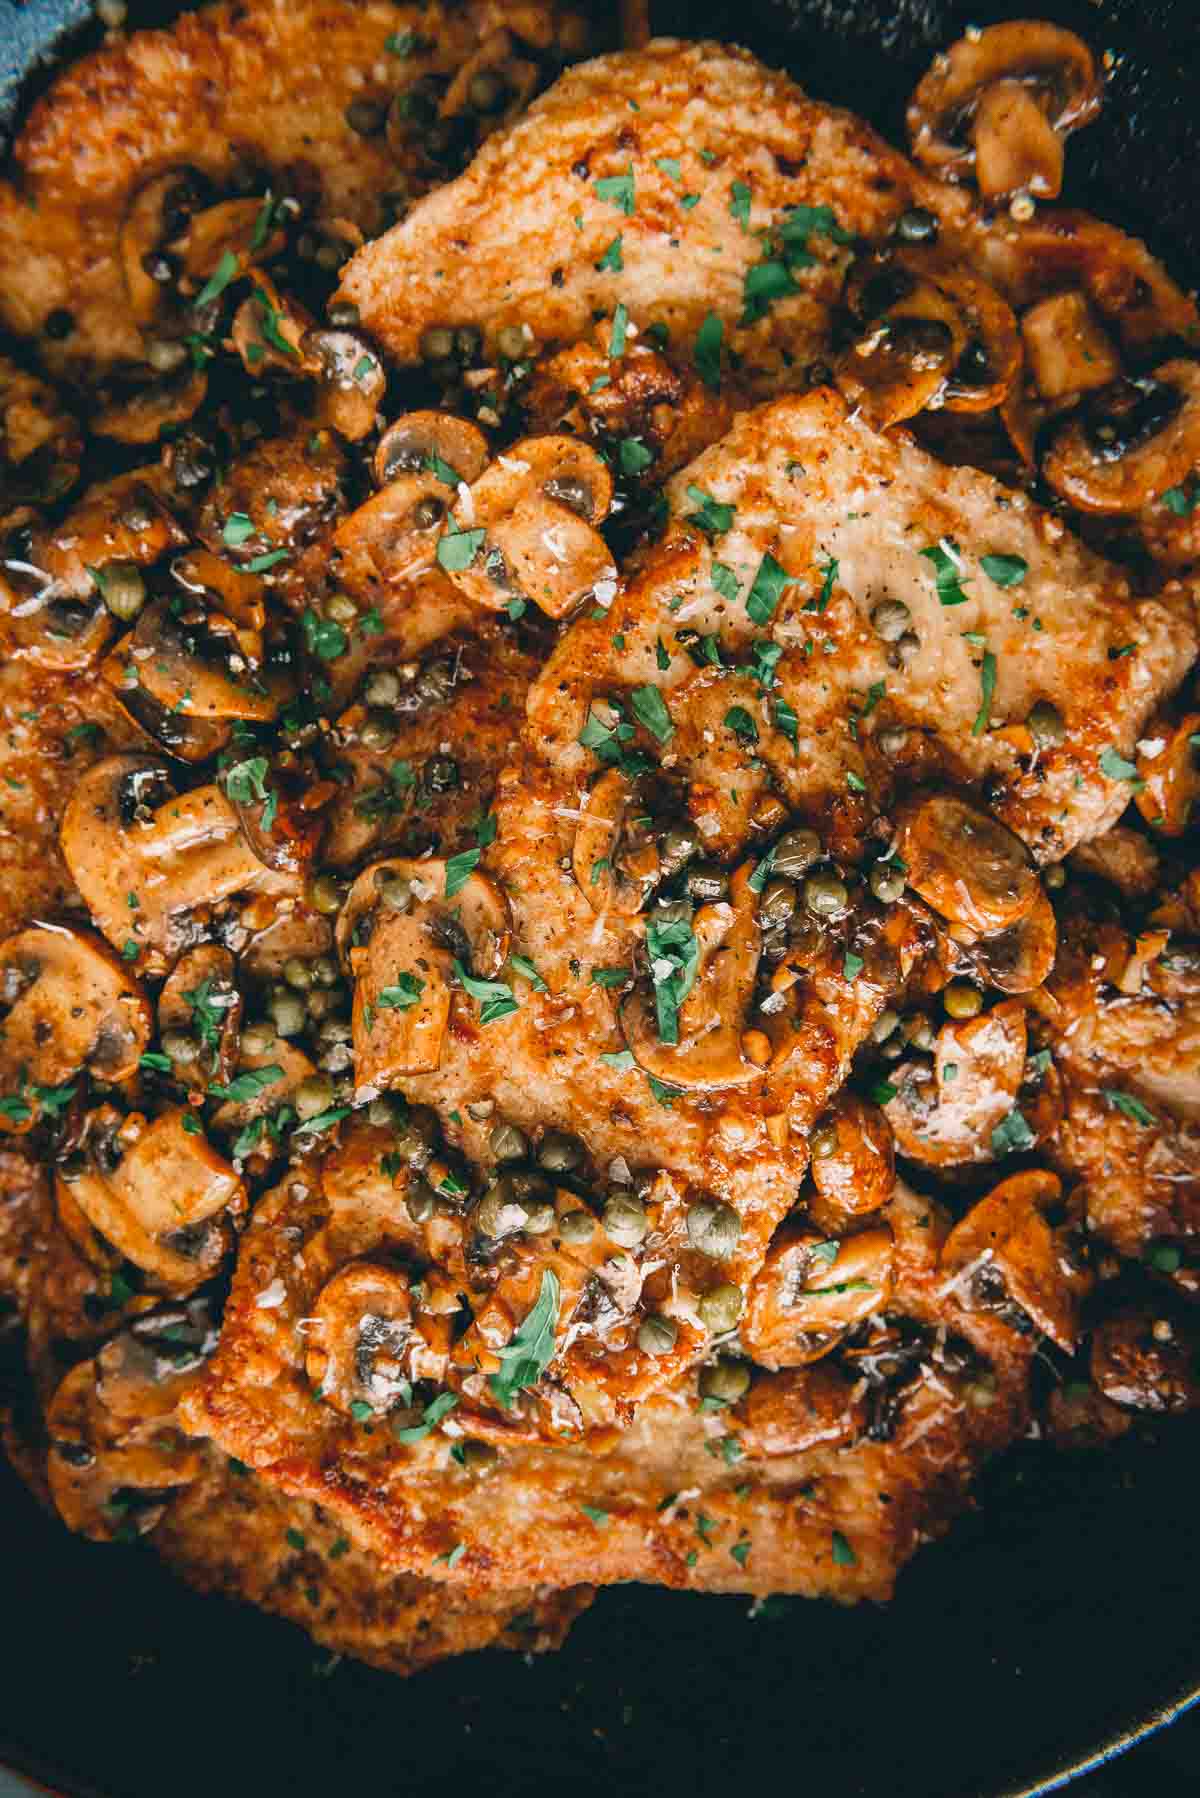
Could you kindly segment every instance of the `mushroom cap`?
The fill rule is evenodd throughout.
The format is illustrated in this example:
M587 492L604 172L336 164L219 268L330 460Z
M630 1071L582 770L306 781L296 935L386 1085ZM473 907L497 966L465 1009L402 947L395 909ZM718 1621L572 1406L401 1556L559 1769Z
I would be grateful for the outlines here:
M1058 941L1057 919L1052 905L1043 890L1029 912L1006 930L972 944L966 958L992 987L1009 994L1032 992L1046 980L1054 966Z
M897 1091L884 1107L899 1153L912 1160L934 1166L952 1166L993 1157L992 1131L1013 1111L1024 1073L1027 1045L1026 1011L1019 1001L1008 999L967 1022L946 1021L936 1039L932 1087L936 1096L932 1104L915 1103L921 1087L913 1078L913 1068L902 1065L891 1081Z
M802 1224L785 1223L775 1234L762 1266L751 1286L741 1332L742 1342L757 1361L770 1368L803 1366L830 1352L856 1323L886 1308L894 1282L894 1245L891 1227L884 1224L837 1241L820 1237Z
M261 634L238 629L216 609L200 617L200 606L190 607L178 616L179 601L160 598L143 608L132 631L124 638L101 672L124 699L128 700L128 671L134 671L137 691L174 716L207 722L238 718L253 722L270 722L279 711L279 701L246 666L249 650L261 661Z
M483 432L472 422L454 415L431 410L418 410L400 416L381 435L372 458L372 468L377 485L382 487L402 475L431 474L440 481L432 464L440 461L455 473L458 482L472 483L482 472L488 459L488 444Z
M202 1077L192 1064L177 1064L175 1076L186 1084L211 1081L226 1083L236 1063L243 1004L236 982L236 964L229 950L217 944L203 944L183 953L158 994L157 1021L160 1038L173 1031L200 1038Z
M880 1208L891 1199L895 1185L895 1162L891 1128L879 1107L866 1101L848 1089L843 1089L818 1126L835 1131L836 1147L829 1153L812 1157L811 1176L821 1200L845 1222Z
M1041 467L1046 480L1061 495L1084 512L1125 514L1139 511L1166 490L1180 483L1200 461L1200 364L1182 357L1161 364L1150 377L1118 382L1092 393L1059 429Z
M94 434L132 445L153 445L160 441L164 427L180 425L191 418L206 398L209 377L204 369L186 366L180 372L116 397L90 417L89 425Z
M629 916L637 915L659 875L657 851L647 861L643 878L630 878L628 872L615 865L624 820L637 800L637 787L618 767L606 770L586 795L572 848L572 863L575 880L594 911Z
M388 1410L410 1390L411 1365L406 1353L413 1326L413 1305L408 1274L400 1268L365 1258L345 1263L318 1292L306 1338L308 1375L325 1400L350 1415L355 1405L366 1404L374 1411Z
M303 341L303 355L318 373L318 415L321 422L330 425L349 441L359 441L372 432L388 381L381 359L363 335L347 329L317 328L307 332Z
M1009 1298L1028 1315L1038 1329L1068 1354L1074 1351L1078 1327L1077 1307L1071 1286L1061 1270L1055 1233L1042 1213L1060 1199L1063 1185L1055 1175L1042 1170L1031 1170L1012 1175L975 1204L951 1231L941 1250L941 1267L953 1275L975 1265L992 1267L1002 1278ZM969 1294L962 1301L970 1304Z
M1042 888L1024 845L1013 832L970 802L948 791L926 790L910 794L896 810L896 852L907 867L907 884L943 917L986 935L1005 930L1033 909Z
M108 1082L120 1082L135 1072L150 1035L150 1008L139 983L108 946L92 932L39 921L0 944L0 980L17 985L16 995L5 1011L0 1039L0 1093L22 1097L28 1116L14 1118L0 1112L0 1131L22 1133L34 1125L41 1109L35 1089L62 1087L86 1067Z

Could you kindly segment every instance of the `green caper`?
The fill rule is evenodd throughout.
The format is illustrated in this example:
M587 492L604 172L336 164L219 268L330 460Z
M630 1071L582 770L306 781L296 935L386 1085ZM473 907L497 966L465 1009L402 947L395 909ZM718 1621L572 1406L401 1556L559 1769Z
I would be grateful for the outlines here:
M325 610L327 617L342 626L353 624L358 617L358 608L354 601L347 593L335 592L325 601Z
M335 1009L339 1001L330 991L314 987L306 995L306 1008L310 1018L317 1021L327 1018Z
M347 1042L352 1040L352 1025L347 1017L328 1016L323 1019L317 1032L317 1039L323 1044Z
M426 495L415 504L412 515L414 528L421 530L427 530L438 524L445 515L446 508L444 502L435 495Z
M341 301L329 306L328 315L331 326L341 329L355 329L360 323L360 315L358 307L351 302Z
M722 1357L701 1370L698 1386L700 1397L719 1400L726 1404L736 1404L748 1391L751 1381L750 1370L746 1363L727 1357Z
M818 916L833 917L842 913L848 905L848 891L844 882L832 871L822 871L808 876L804 886L804 898L807 909Z
M360 743L368 749L379 750L387 748L396 736L396 721L384 713L376 712L369 715L360 728L358 734Z
M891 760L903 753L908 741L908 730L899 726L890 726L879 730L876 741L881 752Z
M914 244L932 243L938 239L939 223L936 215L924 208L912 207L903 212L898 218L895 228L896 235L904 242Z
M743 1305L743 1296L740 1288L730 1283L723 1283L702 1294L698 1301L698 1310L701 1321L712 1334L721 1334L735 1328L741 1316Z
M967 982L956 981L950 983L944 990L942 996L945 1011L952 1019L963 1020L978 1016L982 1009L983 999L979 989Z
M564 1242L577 1245L589 1241L594 1234L595 1220L590 1212L581 1208L565 1212L558 1220L559 1234Z
M320 955L312 959L309 965L313 983L325 989L330 989L337 984L339 973L338 964L331 955Z
M372 1126L388 1128L394 1126L402 1114L395 1101L385 1094L373 1099L367 1109L367 1119Z
M393 707L399 700L401 692L401 682L396 673L389 669L382 669L373 673L365 684L363 692L364 701L371 707Z
M628 1192L613 1192L606 1201L601 1216L603 1228L610 1238L624 1247L632 1247L642 1243L649 1226L645 1208L637 1198Z
M1027 727L1039 748L1049 748L1062 743L1065 735L1065 725L1062 715L1054 705L1046 700L1040 700L1032 707L1027 720Z
M526 353L526 341L523 329L518 325L510 325L501 328L497 335L496 343L501 355L510 361L520 360Z
M800 879L824 851L821 840L815 831L805 828L799 828L786 833L776 844L771 870L781 877L792 880Z
M898 641L907 629L911 620L910 608L900 600L887 599L876 605L871 614L871 623L878 636L885 642L893 643Z
M406 1210L411 1220L417 1224L426 1224L433 1216L437 1207L436 1195L424 1179L416 1179L409 1185L405 1200Z
M881 903L890 904L897 902L904 894L906 884L904 875L893 862L877 862L871 869L868 879L869 886L872 893Z
M478 1474L489 1470L498 1461L498 1450L491 1444L480 1439L468 1438L461 1445L461 1464L469 1472Z
M189 1064L198 1059L199 1045L192 1036L182 1031L166 1031L162 1037L162 1050L171 1060Z
M132 561L115 561L107 563L100 573L98 583L105 605L114 617L124 622L132 621L139 615L146 601L146 586L140 570Z
M311 882L308 893L309 901L315 911L323 915L332 915L340 910L345 896L344 890L340 882L330 874L320 874Z
M586 1158L586 1147L579 1137L570 1133L551 1130L546 1133L537 1151L537 1159L541 1166L551 1172L571 1172L577 1170Z
M288 1038L300 1035L304 1029L307 1021L306 1007L299 995L285 991L272 996L268 1008L278 1036Z
M674 1349L678 1335L678 1326L673 1319L664 1315L652 1313L643 1318L637 1331L637 1344L645 1354L658 1357L668 1354Z
M146 358L150 366L156 373L168 374L181 367L188 358L189 352L185 344L167 339L153 339L147 347Z
M727 898L729 890L729 877L719 864L710 862L696 862L687 869L685 880L685 888L689 897L694 901L704 903L718 902Z
M310 964L298 957L290 957L284 963L283 976L289 986L300 991L305 991L314 983Z
M661 840L659 847L660 870L664 878L669 878L678 872L699 850L699 839L695 832L685 827L676 827L666 831Z
M545 1234L554 1228L557 1220L554 1206L549 1200L537 1199L523 1202L524 1221L521 1227L525 1233L535 1235Z
M370 137L378 134L382 130L386 120L387 110L386 104L363 98L358 98L351 101L346 107L344 113L345 122L358 136Z
M491 1130L489 1138L489 1145L497 1160L502 1162L521 1161L528 1155L529 1143L525 1133L516 1126L508 1122L500 1122Z
M516 1200L511 1180L506 1176L501 1175L490 1182L474 1214L476 1227L484 1235L496 1240L522 1226L523 1212Z
M687 1213L686 1224L689 1241L697 1251L718 1260L727 1258L735 1249L741 1230L741 1222L738 1212L731 1206L718 1200L703 1198L691 1203Z
M257 1020L246 1027L242 1034L241 1043L242 1049L251 1056L259 1056L267 1053L276 1041L277 1033L273 1023L264 1019Z
M413 1106L397 1133L395 1149L405 1163L416 1168L424 1168L431 1158L438 1141L440 1132L436 1114L428 1106Z
M421 781L424 788L430 793L442 793L454 790L461 784L461 773L458 761L449 756L439 754L428 758L423 767Z
M825 1125L814 1130L809 1140L810 1153L813 1159L825 1159L837 1152L838 1145L838 1132L834 1125Z
M780 928L789 922L796 910L797 896L795 887L790 881L774 878L767 882L759 899L756 916L759 924L765 929Z
M931 1052L934 1046L935 1036L930 1020L924 1012L912 1011L903 1015L900 1024L900 1031L905 1042L924 1052Z
M379 870L375 877L375 884L379 902L386 910L398 913L405 913L411 908L413 896L412 883L405 877L400 875L393 870Z
M291 1100L301 1121L310 1119L333 1105L335 1096L333 1082L325 1075L318 1074L306 1078L295 1087L291 1096Z
M468 100L471 107L480 113L489 113L498 110L503 103L508 90L502 77L494 70L481 70L472 77L468 89Z
M1065 886L1067 877L1064 865L1059 863L1047 867L1043 874L1043 884L1049 890L1059 890Z
M469 362L478 356L482 345L482 334L476 326L461 326L454 331L454 351L464 362Z
M895 665L902 668L910 666L916 658L920 650L920 639L916 632L905 629L895 641L892 655Z

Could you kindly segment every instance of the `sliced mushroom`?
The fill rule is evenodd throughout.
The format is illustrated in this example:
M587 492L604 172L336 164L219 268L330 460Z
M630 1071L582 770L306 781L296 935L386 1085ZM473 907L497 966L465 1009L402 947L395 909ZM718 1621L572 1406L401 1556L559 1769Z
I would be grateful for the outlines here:
M235 960L226 948L208 943L184 953L159 992L157 1011L158 1031L162 1047L172 1060L175 1077L188 1086L202 1086L212 1082L227 1083L237 1059L243 1001L235 982Z
M1049 899L1041 892L1029 912L1006 930L980 940L964 952L964 958L994 988L1010 994L1032 992L1047 979L1054 964L1058 941L1057 920Z
M315 860L327 828L327 809L337 793L336 783L322 777L309 760L285 751L274 758L256 781L226 782L246 840L256 857L272 870L297 877L307 874Z
M263 866L244 840L234 809L219 787L210 784L176 796L165 764L149 756L123 755L105 758L83 774L65 810L60 837L62 851L73 878L101 931L145 971L163 970L170 950L186 945L189 914L194 908L212 906L239 893L283 896L294 892L296 882Z
M152 384L110 398L89 420L90 429L96 435L132 445L148 445L160 442L165 427L175 427L191 419L207 395L208 375L203 369L189 366Z
M303 342L303 353L316 368L319 382L318 415L322 423L329 425L350 441L360 441L374 428L379 407L386 391L387 377L380 357L361 335L345 329L316 329L307 333Z
M1183 835L1200 814L1200 711L1185 714L1173 724L1164 719L1156 719L1146 727L1137 747L1137 771L1144 784L1135 795L1135 802L1149 824L1161 834L1172 837Z
M1021 193L1049 199L1061 192L1064 138L1097 116L1103 91L1095 62L1086 44L1074 34L1044 22L1020 20L969 33L938 58L916 88L906 116L913 157L946 179L962 181L974 175L982 197L995 204Z
M992 1132L1014 1112L1024 1072L1027 1044L1026 1015L1020 1001L1006 1000L966 1023L947 1020L937 1035L933 1068L926 1063L903 1063L888 1081L897 1090L884 1107L900 1153L913 1160L935 1166L952 1166L993 1157Z
M214 603L241 631L261 633L266 622L266 588L261 576L236 568L226 559L203 547L195 545L173 559L170 565L171 576L181 589L207 607Z
M1063 1187L1057 1176L1037 1169L1012 1175L975 1204L951 1232L941 1250L941 1267L955 1279L955 1291L963 1305L1003 1310L1014 1304L1034 1326L1065 1352L1073 1353L1078 1332L1079 1274L1065 1257L1058 1235L1046 1219L1045 1211L1060 1201Z
M226 748L232 739L232 723L187 717L161 704L127 675L125 681L114 688L114 695L121 709L152 749L165 751L178 760L191 764L206 761Z
M1099 1325L1092 1338L1091 1371L1093 1383L1106 1398L1120 1406L1159 1413L1182 1412L1200 1406L1200 1377L1197 1373L1197 1343L1194 1332L1174 1316L1147 1309L1122 1312Z
M249 295L240 304L234 317L231 334L234 345L249 375L258 379L270 366L298 376L316 374L320 365L305 340L314 325L310 315L290 296L285 302L266 275L258 274Z
M306 1336L308 1376L323 1399L349 1415L360 1416L362 1406L372 1413L385 1412L398 1403L411 1403L411 1380L424 1375L419 1354L414 1368L414 1307L408 1274L398 1267L361 1259L341 1267L319 1292Z
M482 472L488 457L487 439L474 423L454 415L429 410L411 412L400 417L383 433L373 455L372 466L376 483L381 487L407 476L431 475L435 483L431 491L443 495L453 473L455 491L460 483L471 484ZM439 475L438 464L446 464Z
M810 1135L811 1175L818 1195L813 1211L821 1227L839 1235L854 1219L877 1210L891 1199L895 1185L894 1153L891 1129L879 1106L867 1103L848 1089L844 1089Z
M844 1239L823 1239L800 1225L788 1223L776 1232L761 1268L751 1286L741 1332L742 1343L753 1357L767 1368L796 1367L811 1363L832 1350L854 1325L887 1307L894 1281L894 1246L891 1228L883 1225Z
M576 881L594 910L634 917L661 876L660 853L652 840L631 846L622 854L624 824L637 799L637 787L618 768L607 769L587 794L574 839L573 866Z
M1055 490L1083 512L1125 514L1137 511L1183 480L1200 461L1200 363L1179 358L1163 363L1150 376L1121 381L1093 393L1058 431L1042 465L1044 476Z
M880 431L921 411L943 393L951 373L966 352L968 341L965 320L956 302L927 275L918 275L885 252L877 252L851 269L844 297L858 334L836 363L833 376L842 393Z
M74 485L78 477L83 445L79 424L47 382L23 370L6 356L0 356L0 523L16 508L28 505L45 506L62 499Z
M852 1382L839 1367L823 1362L804 1369L789 1368L756 1377L746 1397L739 1402L733 1414L739 1441L750 1458L798 1454L822 1446L831 1447L852 1441L861 1433L867 1422L867 1400L860 1383Z
M611 506L612 482L607 466L595 451L575 438L554 435L521 439L496 459L471 486L469 505L460 501L457 535L466 536L465 559L452 552L455 532L443 537L438 549L439 559L461 591L477 604L498 612L520 599L528 600L556 619L565 616L600 583L615 581L616 570L611 553L597 529Z
M180 611L179 603L160 598L143 609L132 632L128 634L102 668L103 676L124 697L132 686L174 716L204 722L240 719L250 722L269 722L278 713L278 701L254 672L262 657L261 634L239 629L222 613L193 606Z
M56 1177L67 1185L70 1197L101 1236L144 1272L161 1291L184 1297L214 1275L232 1243L230 1219L246 1210L246 1192L230 1165L216 1153L201 1130L185 1127L197 1121L187 1107L167 1111L150 1123L132 1118L123 1122L109 1107L92 1114L82 1165L65 1164Z
M1032 910L1042 889L1021 839L989 815L953 793L929 790L911 795L897 809L896 855L906 864L908 885L945 918L986 935L1006 930Z
M511 916L506 898L491 878L475 870L451 897L446 896L447 862L435 859L416 861L394 858L371 864L355 880L337 922L337 947L356 981L352 1017L356 1081L359 1093L384 1090L402 1075L436 1070L450 1013L452 964L456 958L477 978L491 978L505 962L511 937Z
M373 467L382 489L340 523L332 541L343 560L344 576L352 580L377 579L397 583L429 569L434 562L438 540L458 485L473 481L486 463L487 442L476 426L453 416L425 411L402 416L385 432L375 452Z
M55 1093L61 1104L61 1090L85 1068L110 1083L122 1080L134 1073L150 1036L150 1008L138 982L104 942L90 932L37 922L0 945L0 1020L0 1132L23 1133L32 1127L44 1109L43 1093Z
M318 1073L315 1065L305 1052L278 1036L269 1047L250 1053L243 1042L236 1064L237 1074L260 1073L263 1077L255 1092L243 1099L227 1099L216 1108L211 1119L212 1130L231 1145L230 1152L240 1161L252 1154L268 1161L285 1148L284 1125L295 1089Z
M656 971L652 965L650 993L642 986L629 996L621 1009L621 1026L627 1044L642 1070L670 1085L698 1089L744 1084L761 1076L762 1068L746 1051L746 1016L754 991L761 946L756 897L749 884L755 863L747 862L731 876L729 900L703 905L695 913L690 924L696 947L696 970L693 983L678 1005L678 1042L662 1041L653 991Z
M1022 317L1020 326L1026 364L1038 393L1048 402L1058 402L1112 383L1121 373L1120 353L1085 293L1069 291L1052 295L1031 307Z
M119 230L118 249L121 267L132 315L143 330L157 323L165 308L165 282L155 278L158 273L170 274L171 266L163 247L180 235L201 197L203 178L189 167L177 167L154 176L133 194Z
M106 571L115 563L144 567L158 560L165 552L186 542L185 532L160 501L156 471L137 470L90 486L59 522L34 530L27 563L8 563L8 568L22 570L34 581L48 610L62 599L87 600L90 609L104 588Z
M232 258L234 266L225 285L278 255L286 243L285 233L276 224L266 224L264 214L266 203L261 196L226 200L193 214L177 246L182 263L180 287L192 297L219 271L227 258Z
M939 266L934 273L938 286L954 300L965 322L968 345L947 379L942 402L948 412L986 413L1000 403L1011 385L1022 363L1022 341L1015 316L1007 301L989 283L961 264Z

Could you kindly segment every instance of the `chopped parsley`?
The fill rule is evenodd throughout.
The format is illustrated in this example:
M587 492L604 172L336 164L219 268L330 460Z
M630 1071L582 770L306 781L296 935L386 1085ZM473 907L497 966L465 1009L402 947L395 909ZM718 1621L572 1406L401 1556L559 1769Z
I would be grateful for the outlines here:
M549 991L547 984L538 971L532 960L524 955L514 954L510 957L510 964L514 971L529 981L535 990L540 993L545 993Z
M426 982L410 972L400 972L395 981L380 990L377 1001L378 1008L404 1011L412 1008L418 1003L425 987Z
M832 1535L832 1558L835 1565L846 1566L857 1566L857 1557L850 1543L844 1534L838 1530L833 1530Z
M692 930L690 915L670 917L664 920L651 914L646 923L645 942L650 960L659 1037L665 1045L678 1044L678 1010L694 984L699 965L699 947Z
M752 190L746 183L734 180L730 190L729 213L745 232L749 233L752 198Z
M447 860L445 867L444 893L446 897L454 897L465 885L477 866L481 856L481 848L475 847L458 853Z
M397 1441L404 1444L416 1443L428 1437L443 1419L459 1404L459 1396L445 1391L436 1397L423 1410L421 1423L397 1429L393 1428L392 1433Z
M624 355L627 341L629 317L627 307L619 301L614 310L610 334L609 349L610 359L619 359Z
M742 742L755 745L759 739L758 729L751 714L743 706L733 706L727 712L723 720L724 725Z
M483 545L486 534L483 526L471 529L449 531L439 539L436 550L436 558L440 566L448 572L459 572L465 570L475 559Z
M235 803L248 804L254 801L266 801L268 794L266 779L269 770L269 763L266 757L255 757L238 763L228 769L225 775L225 785L229 796Z
M711 565L711 580L714 588L723 598L735 603L740 593L739 583L736 575L732 569L722 562L714 560Z
M1028 1150L1035 1145L1036 1137L1021 1111L1015 1108L991 1131L991 1144L993 1152L997 1157L1010 1153Z
M1163 502L1173 514L1179 517L1190 516L1200 505L1200 479L1193 475L1189 480L1189 488L1181 485L1167 489L1162 496Z
M655 159L656 166L674 182L679 183L682 179L682 169L680 161L676 158L663 156Z
M632 979L632 972L628 967L613 966L593 967L590 977L592 983L608 989L622 986Z
M607 1527L610 1520L609 1512L585 1503L580 1506L583 1513L598 1527L603 1528Z
M206 306L221 295L229 284L236 278L239 270L238 258L231 250L226 250L222 255L213 274L198 293L193 304L194 309L199 310Z
M560 1302L560 1288L557 1276L549 1269L543 1269L539 1294L531 1309L507 1345L499 1350L501 1370L489 1377L488 1384L493 1395L504 1409L510 1409L518 1393L536 1384L552 1361L556 1350L555 1330Z
M632 216L635 209L635 180L630 162L625 173L597 179L592 183L597 196L601 201L612 205L626 216Z
M653 454L639 438L626 438L621 440L618 446L618 458L620 470L625 475L634 476L642 472L651 465L654 459Z
M595 265L597 271L605 271L622 272L624 267L623 254L623 242L622 235L618 234L609 244L601 257Z
M336 621L323 618L310 606L302 615L302 627L305 646L309 653L326 662L336 659L346 652L348 641L345 631Z
M774 700L773 707L774 722L776 727L794 747L798 745L798 716L791 704L781 696Z
M769 551L763 556L746 600L747 613L754 623L765 626L769 623L787 586L794 583L794 577L788 575L782 566Z
M1128 782L1135 790L1141 790L1145 783L1139 779L1136 764L1124 758L1115 747L1110 745L1103 749L1098 757L1100 770L1111 779Z
M938 598L943 607L948 607L966 603L968 598L961 584L962 570L957 543L945 537L939 544L920 550L920 555L932 563L935 573L935 584Z
M711 538L724 534L732 527L735 515L735 506L719 501L694 485L689 484L686 489L686 496L698 510L686 515L686 521L696 526Z
M721 379L721 349L724 329L722 320L713 312L708 312L698 331L694 348L694 365L703 382L713 391L719 391Z
M207 1089L210 1096L222 1101L242 1103L252 1100L268 1087L284 1078L284 1070L279 1065L271 1064L261 1068L243 1071L227 1084L211 1083Z
M1155 1115L1144 1103L1132 1095L1118 1089L1107 1089L1101 1088L1102 1095L1107 1102L1132 1121L1143 1127L1149 1127L1157 1122Z
M651 684L633 690L630 702L634 714L646 729L661 743L669 742L675 728L659 689Z
M1003 588L1013 587L1023 582L1028 571L1028 564L1021 556L1006 554L985 554L980 559L980 565L984 573L997 585Z
M519 1009L509 984L501 981L479 979L469 974L460 960L455 957L452 963L456 976L466 992L480 1003L479 1021L482 1027L513 1014Z
M854 981L862 970L865 964L862 957L847 950L844 956L843 969L844 978L849 982Z
M989 650L985 650L982 659L980 678L981 682L981 699L979 708L972 727L972 735L977 737L983 734L989 723L996 682L997 663L995 654Z
M223 540L229 547L239 547L255 534L255 527L249 516L242 512L234 512L227 518L222 531Z

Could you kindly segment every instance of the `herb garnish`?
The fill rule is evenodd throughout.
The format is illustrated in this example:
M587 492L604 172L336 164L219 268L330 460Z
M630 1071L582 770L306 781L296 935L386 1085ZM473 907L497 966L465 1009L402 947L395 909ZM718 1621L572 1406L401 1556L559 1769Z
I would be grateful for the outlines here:
M499 1351L502 1366L500 1372L489 1377L488 1385L493 1395L505 1410L510 1409L519 1392L536 1384L552 1361L556 1350L555 1332L560 1300L559 1280L551 1269L543 1269L538 1298L508 1344Z

